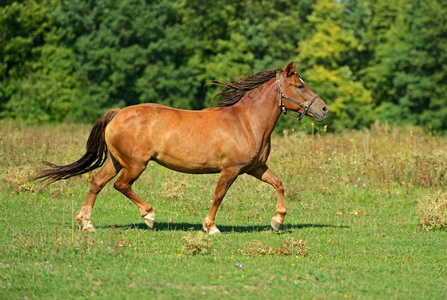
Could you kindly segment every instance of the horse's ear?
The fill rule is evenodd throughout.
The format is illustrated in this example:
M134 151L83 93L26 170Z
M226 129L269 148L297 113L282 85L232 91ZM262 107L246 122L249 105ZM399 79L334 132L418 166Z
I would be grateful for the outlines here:
M296 71L296 63L294 66L293 61L289 63L286 67L284 71L286 74L286 76L290 76L294 74Z

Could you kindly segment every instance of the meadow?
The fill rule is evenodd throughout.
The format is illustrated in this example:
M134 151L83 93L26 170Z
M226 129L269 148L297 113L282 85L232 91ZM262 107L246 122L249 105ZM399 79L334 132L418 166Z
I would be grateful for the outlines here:
M208 210L218 175L191 175L175 173L152 162L134 186L135 191L154 206L156 221L153 231L145 225L133 203L108 185L99 196L93 211L92 220L97 232L81 232L73 216L85 200L93 174L87 174L43 188L45 184L31 180L34 173L42 168L41 159L60 164L71 163L83 154L90 127L86 125L52 125L32 127L0 121L0 295L0 299L74 299L96 297L103 299L133 299L147 297L158 299L350 299L439 299L447 297L447 233L442 224L436 228L420 222L429 210L421 201L447 197L447 137L429 133L417 128L402 128L376 124L368 130L328 133L325 128L308 125L307 133L286 131L272 137L273 143L269 166L284 183L288 213L280 232L270 230L270 221L276 207L276 194L273 188L247 175L240 176L230 189L217 214L216 223L223 235L209 236L201 232L202 221Z

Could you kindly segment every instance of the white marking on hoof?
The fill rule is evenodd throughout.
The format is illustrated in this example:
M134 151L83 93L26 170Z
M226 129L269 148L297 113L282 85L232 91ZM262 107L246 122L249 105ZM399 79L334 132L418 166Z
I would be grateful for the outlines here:
M88 226L90 227L85 227L81 230L83 231L92 232L96 232L96 229L92 226Z
M215 230L209 232L209 235L221 235L221 234L220 230L216 228Z
M96 231L92 224L90 217L92 211L92 207L88 206L82 206L79 211L75 214L75 218L79 225L82 226L82 231L94 232Z
M150 213L149 213L143 218L147 226L151 228L152 230L154 226L155 217L155 214L152 212Z
M274 231L278 232L280 228L281 225L279 223L272 219L271 222L271 226Z
M82 227L82 231L95 232L96 232L96 231L91 222L91 220L82 220L82 224L81 224L83 228Z
M202 224L202 227L203 231L208 232L209 232L209 230L206 226L205 224L206 218L205 218Z

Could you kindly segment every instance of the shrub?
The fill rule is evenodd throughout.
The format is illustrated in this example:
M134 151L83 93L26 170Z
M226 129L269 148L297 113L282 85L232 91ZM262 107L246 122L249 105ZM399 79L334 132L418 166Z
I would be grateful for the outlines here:
M420 221L421 227L424 230L437 229L435 228L443 229L447 227L447 193L438 192L427 196L418 202L417 209Z
M183 242L183 249L185 249L185 253L191 255L204 254L208 253L211 247L211 242L210 237L206 234L202 232L198 232L197 234L190 233L185 236L182 238Z

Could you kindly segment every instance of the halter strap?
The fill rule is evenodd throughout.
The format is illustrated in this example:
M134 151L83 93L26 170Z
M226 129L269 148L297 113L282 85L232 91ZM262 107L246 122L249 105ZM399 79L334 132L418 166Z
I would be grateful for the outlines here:
M282 113L287 116L298 121L302 121L301 120L305 115L310 107L319 96L317 93L307 104L304 104L286 95L282 92L279 77L279 72L277 72L276 75L276 84L278 89L279 95L279 105L282 109ZM303 108L303 111L298 118L295 117L287 113L287 109L286 108L283 104L282 102L282 98L284 98L298 105Z

